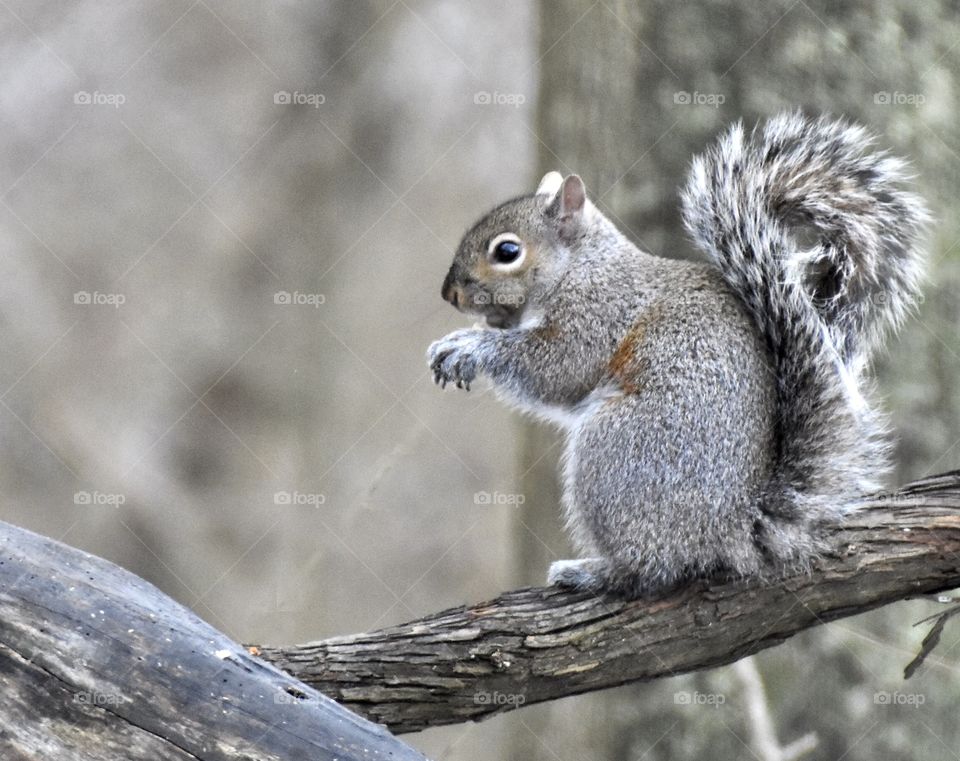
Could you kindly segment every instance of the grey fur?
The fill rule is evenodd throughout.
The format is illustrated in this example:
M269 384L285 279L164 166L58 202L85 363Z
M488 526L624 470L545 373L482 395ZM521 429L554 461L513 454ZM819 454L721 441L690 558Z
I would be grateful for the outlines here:
M485 216L464 236L444 285L444 295L465 311L481 314L495 327L458 330L431 345L427 358L438 382L467 386L481 374L512 404L563 426L567 434L563 471L565 519L584 560L554 563L550 582L598 591L644 594L706 574L760 575L807 564L818 550L818 523L836 518L863 493L874 489L886 466L887 437L882 417L871 407L864 372L886 333L897 327L917 296L922 257L916 241L928 217L921 200L897 187L903 178L903 162L868 149L872 141L859 126L792 113L778 116L747 137L739 124L694 162L683 198L685 224L711 261L706 264L673 261L641 252L583 197L580 179L570 176L556 195L538 194L508 201ZM524 257L516 272L490 263L489 241L507 231L524 242Z

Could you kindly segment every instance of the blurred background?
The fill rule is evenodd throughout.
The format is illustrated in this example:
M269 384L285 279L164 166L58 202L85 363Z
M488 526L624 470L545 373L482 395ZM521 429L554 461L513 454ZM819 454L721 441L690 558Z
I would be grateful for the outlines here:
M960 221L950 212L960 193L960 2L777 0L765 4L610 0L341 0L262 3L246 0L0 0L3 86L0 90L0 350L0 517L118 562L151 581L240 642L289 643L366 630L543 581L549 561L571 554L557 517L556 432L523 423L480 388L467 395L434 389L423 362L427 343L466 321L440 299L439 286L462 230L493 203L531 190L546 169L582 173L596 201L642 248L667 256L694 256L680 229L676 195L690 157L736 118L750 123L787 107L849 115L879 133L883 144L910 158L938 221L931 235L931 274L923 305L877 368L898 437L898 482L960 465L960 301ZM910 624L937 609L930 601L914 601L810 631L752 660L767 689L758 699L750 673L731 668L532 706L480 724L431 730L405 738L436 759L659 759L748 757L759 707L784 745L813 732L821 759L951 759L960 748L960 631L953 627L921 673L905 683L900 675L926 631ZM708 706L681 698L714 695Z

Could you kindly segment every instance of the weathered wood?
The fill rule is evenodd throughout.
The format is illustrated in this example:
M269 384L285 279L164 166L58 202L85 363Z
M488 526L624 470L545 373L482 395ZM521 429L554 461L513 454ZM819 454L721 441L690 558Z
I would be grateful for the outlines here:
M698 582L661 599L629 602L549 589L521 589L482 604L445 611L415 622L375 632L292 647L260 647L262 657L289 671L295 679L254 657L148 583L106 561L18 528L0 524L0 747L3 759L344 759L423 759L415 750L315 691L319 689L357 712L402 731L481 718L530 703L720 665L777 644L806 628L913 596L960 587L960 472L919 481L894 494L874 498L828 535L830 549L810 573L770 582Z
M393 759L400 761L423 760L423 756L376 725L352 713L310 687L264 663L148 583L106 561L19 528L0 523L0 757L6 761L24 759L158 761L225 761Z
M354 710L399 732L481 718L523 705L636 681L649 680L720 665L778 644L802 630L917 595L960 587L960 473L949 473L915 483L895 493L863 501L865 506L829 534L830 550L810 573L770 582L697 583L662 599L634 602L565 593L554 589L520 589L481 604L448 610L398 627L292 647L261 647L261 656Z

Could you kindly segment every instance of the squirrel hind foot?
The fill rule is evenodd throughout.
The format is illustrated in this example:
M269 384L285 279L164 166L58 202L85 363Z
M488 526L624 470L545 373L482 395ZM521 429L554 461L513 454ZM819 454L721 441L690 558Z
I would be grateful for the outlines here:
M650 580L635 572L618 569L604 558L598 557L563 560L552 562L548 570L547 581L548 585L579 592L589 592L595 595L612 595L629 600L657 598L675 591L693 578L692 574L679 574L668 579Z
M607 566L603 558L586 558L555 561L549 567L547 579L548 584L578 591L588 591L596 593L607 591L610 586L608 579Z

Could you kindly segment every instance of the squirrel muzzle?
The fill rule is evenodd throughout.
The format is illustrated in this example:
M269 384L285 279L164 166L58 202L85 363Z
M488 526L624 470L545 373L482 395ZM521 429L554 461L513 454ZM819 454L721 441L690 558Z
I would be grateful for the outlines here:
M462 306L464 299L464 295L461 286L454 282L454 272L452 266L446 276L442 284L441 293L443 299L459 310Z

